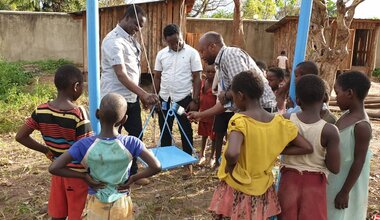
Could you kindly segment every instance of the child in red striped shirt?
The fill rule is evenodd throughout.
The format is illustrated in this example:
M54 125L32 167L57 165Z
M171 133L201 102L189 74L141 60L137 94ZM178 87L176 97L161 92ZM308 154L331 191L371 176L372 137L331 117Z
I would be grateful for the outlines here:
M54 83L58 92L57 97L52 101L39 105L29 118L25 122L25 123L19 130L16 136L16 140L23 145L33 150L43 153L51 160L53 160L65 152L78 140L84 137L92 136L92 131L89 119L86 110L82 107L77 106L74 102L81 96L83 89L83 75L79 69L72 65L64 65L57 70L54 79ZM80 179L51 176L51 187L48 205L48 214L54 219L61 219L80 220L85 205L87 194L87 183ZM79 162L73 161L66 166L76 171L85 172L85 170ZM39 130L44 140L44 144L40 143L33 139L30 135L35 130Z

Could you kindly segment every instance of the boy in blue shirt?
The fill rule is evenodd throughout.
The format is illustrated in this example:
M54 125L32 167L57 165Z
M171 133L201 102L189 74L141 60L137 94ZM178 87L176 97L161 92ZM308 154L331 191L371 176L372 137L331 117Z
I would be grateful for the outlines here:
M129 193L129 186L134 182L142 178L146 178L156 174L161 170L159 161L153 155L138 138L131 136L123 136L118 133L119 126L123 124L127 118L125 114L127 111L127 102L122 96L114 93L111 93L103 97L99 108L96 113L101 125L101 131L99 135L82 139L74 144L69 151L60 156L50 167L49 170L52 174L67 177L79 178L85 180L90 187L86 208L86 219L96 220L97 219L133 219L132 202ZM134 175L130 176L130 170L133 158L140 157L149 165L146 169ZM73 160L80 161L83 166L87 169L87 173L81 173L65 168L66 164Z

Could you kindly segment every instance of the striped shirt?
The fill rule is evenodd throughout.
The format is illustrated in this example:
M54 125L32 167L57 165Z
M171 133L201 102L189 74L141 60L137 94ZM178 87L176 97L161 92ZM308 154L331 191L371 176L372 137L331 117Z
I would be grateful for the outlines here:
M92 136L92 130L89 118L87 112L83 107L79 107L69 110L58 110L51 107L47 102L38 106L36 110L32 113L31 117L26 120L25 124L32 129L40 131L45 143L54 155L54 158L58 157L65 152L78 140L84 137ZM80 171L84 171L84 169L80 162L72 161L67 167Z
M229 89L231 85L233 77L240 73L244 71L251 70L257 73L264 82L264 91L262 96L260 99L260 103L263 108L272 108L277 106L276 98L263 73L258 67L255 62L246 52L239 48L235 47L226 47L224 46L219 52L215 60L216 70L217 68L219 79L219 85L221 90L225 91Z

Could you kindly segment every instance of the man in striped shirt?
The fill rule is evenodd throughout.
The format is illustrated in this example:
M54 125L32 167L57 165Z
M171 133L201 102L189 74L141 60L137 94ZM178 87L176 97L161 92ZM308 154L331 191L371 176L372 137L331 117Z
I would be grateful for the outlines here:
M261 106L267 111L272 113L276 111L276 104L275 96L268 82L263 73L256 64L256 62L242 49L235 47L227 47L224 42L223 38L219 33L213 32L207 32L199 39L199 51L201 58L209 64L215 64L217 72L214 80L218 79L217 85L218 89L218 101L213 107L202 112L189 112L187 117L191 120L199 120L206 117L215 116L213 130L216 134L215 146L216 150L216 161L220 157L223 143L223 138L227 130L229 120L233 116L234 112L232 96L230 89L233 78L241 72L250 70L258 75L264 83L264 92L260 99ZM217 162L215 166L216 168L219 164Z
M25 146L33 150L43 153L51 160L53 160L65 152L78 140L84 137L92 136L92 131L88 115L86 111L83 107L77 106L74 102L79 98L82 93L83 87L83 76L80 70L71 65L64 65L57 70L54 80L55 85L58 91L57 98L49 102L39 105L18 132L16 136L16 140ZM51 181L51 188L48 206L48 212L52 219L66 219L67 216L70 220L81 219L82 212L86 201L88 185L82 179L68 178L56 176L52 176ZM77 171L86 172L80 162L72 161L67 167ZM40 143L33 139L30 135L35 130L39 130L46 145Z

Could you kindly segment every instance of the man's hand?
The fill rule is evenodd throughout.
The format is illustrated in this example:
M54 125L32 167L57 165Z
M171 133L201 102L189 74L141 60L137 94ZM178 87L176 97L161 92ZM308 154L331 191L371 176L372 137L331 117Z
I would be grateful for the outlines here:
M190 121L195 122L200 121L202 117L201 118L201 113L196 111L191 111L187 113L187 116Z
M105 187L105 183L100 182L93 179L89 174L85 174L85 178L84 179L87 184L92 188L95 190L97 190Z
M141 97L141 100L144 105L144 107L155 105L159 103L159 99L157 95L156 94L146 93Z
M343 209L348 208L349 197L349 193L344 192L340 191L336 196L335 201L335 208L338 209Z
M196 101L191 101L187 107L186 110L186 112L194 111L198 111L199 109L199 103L194 102Z

